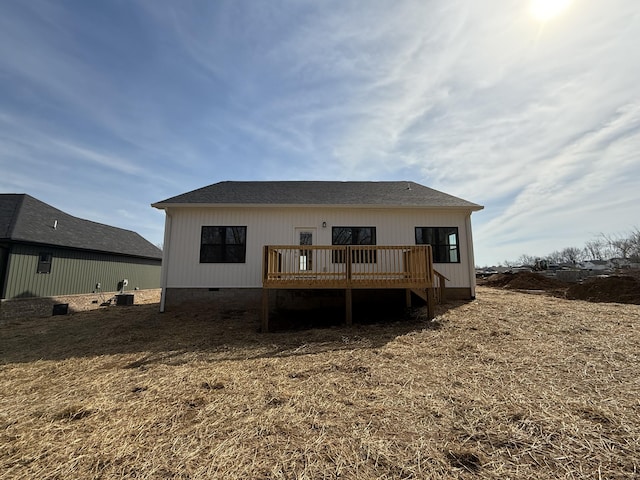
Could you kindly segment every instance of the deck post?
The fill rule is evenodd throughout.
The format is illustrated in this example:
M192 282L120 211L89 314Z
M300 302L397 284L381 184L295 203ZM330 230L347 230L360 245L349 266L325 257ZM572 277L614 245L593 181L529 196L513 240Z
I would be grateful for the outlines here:
M351 327L352 323L352 290L351 288L347 288L346 290L345 288L345 311L346 325Z
M445 280L441 278L440 281L440 303L446 303L446 289Z
M263 245L263 255L262 276L263 286L262 291L261 314L261 333L268 333L269 323L269 289L264 285L268 282L269 262L269 249L268 245Z
M264 245L263 250L263 264L262 273L263 287L266 282L267 282L268 278L268 274L270 269L269 260L269 247L268 245Z
M346 282L345 295L345 304L346 312L345 310L346 325L351 326L352 324L352 291L351 287L352 273L351 269L352 267L351 247L346 245L344 255L345 253L345 278Z
M412 304L411 294L411 290L409 289L407 289L405 290L406 294L406 306L407 308L411 308Z
M435 289L436 288L432 287L426 289L427 299L427 310L428 308L427 319L431 320L436 317L435 316L435 303L436 305L435 296Z
M263 287L262 292L262 298L261 321L261 332L266 334L269 330L269 289Z

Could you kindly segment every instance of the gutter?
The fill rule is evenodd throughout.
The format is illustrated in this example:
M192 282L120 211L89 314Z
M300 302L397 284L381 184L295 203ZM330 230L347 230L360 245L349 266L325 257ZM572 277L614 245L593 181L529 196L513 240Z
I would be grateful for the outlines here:
M476 289L475 262L474 254L473 241L471 219L471 214L466 216L465 222L465 226L467 231L467 250L468 262L469 276L471 295L472 299L476 299Z
M460 205L462 206L448 205L441 206L435 205L398 205L376 204L304 204L248 203L160 203L153 203L151 206L160 210L166 210L170 208L275 208L279 209L286 208L337 208L348 209L352 208L363 209L421 209L444 210L462 210L474 212L484 209L484 206L478 205Z
M172 219L169 209L165 209L165 229L161 270L161 282L160 280L161 288L160 313L164 313L165 309L166 295L169 260L170 255Z

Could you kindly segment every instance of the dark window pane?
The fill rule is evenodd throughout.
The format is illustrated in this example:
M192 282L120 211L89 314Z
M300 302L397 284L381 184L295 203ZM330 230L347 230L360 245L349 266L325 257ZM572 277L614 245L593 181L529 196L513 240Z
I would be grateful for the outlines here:
M310 232L300 232L299 244L302 245L312 245L312 233Z
M246 231L245 227L226 227L226 244L241 245L245 244L245 231Z
M437 245L439 246L432 246L433 250L434 262L439 263L449 263L447 254L448 250L446 246L441 246Z
M332 245L376 245L376 227L333 227L332 232ZM375 263L377 258L376 250L363 250L351 249L351 263ZM344 263L344 253L341 251L333 251L333 263Z
M223 247L220 245L202 245L201 250L200 259L201 263L223 263L224 261Z
M200 263L244 263L246 259L246 227L240 227L234 226L230 227L222 226L203 226L201 236Z
M37 273L49 274L51 272L52 254L50 253L40 253L37 268Z
M332 245L376 245L376 231L375 227L333 227L332 234Z
M245 263L245 245L235 245L231 246L227 245L225 253L225 262L230 263Z
M375 229L371 227L362 227L358 228L353 228L353 238L352 244L357 245L375 245Z
M459 252L459 248L458 227L416 227L415 232L416 244L428 244L432 246L433 258L435 263L460 263Z
M349 227L333 227L332 234L332 245L348 245L352 244L352 229Z
M221 244L222 240L221 236L223 231L220 227L202 227L202 244Z

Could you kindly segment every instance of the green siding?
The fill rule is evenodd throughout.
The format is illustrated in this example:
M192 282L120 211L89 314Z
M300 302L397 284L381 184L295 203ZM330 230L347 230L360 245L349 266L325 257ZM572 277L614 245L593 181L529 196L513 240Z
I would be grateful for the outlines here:
M97 283L101 283L102 291L117 291L119 282L128 278L128 285L125 290L160 288L160 261L81 251L60 249L51 247L13 244L9 256L4 298L29 297L45 297L50 296L89 293L93 292ZM45 274L37 273L39 253L52 253L51 273Z
M8 246L0 245L0 298L4 298L4 289L6 273L6 268L8 261L8 256L9 250Z

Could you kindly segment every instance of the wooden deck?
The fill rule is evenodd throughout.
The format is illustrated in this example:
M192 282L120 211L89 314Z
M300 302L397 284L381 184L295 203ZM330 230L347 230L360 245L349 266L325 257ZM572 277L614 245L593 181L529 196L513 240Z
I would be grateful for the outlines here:
M410 306L412 292L424 299L428 304L431 317L435 303L443 300L445 282L446 278L433 269L431 245L389 246L357 246L353 245L335 246L305 246L293 245L271 246L264 246L263 259L263 290L262 327L263 331L268 331L269 297L267 292L271 289L345 289L346 308L345 313L347 325L351 323L351 289L406 289L407 304Z

